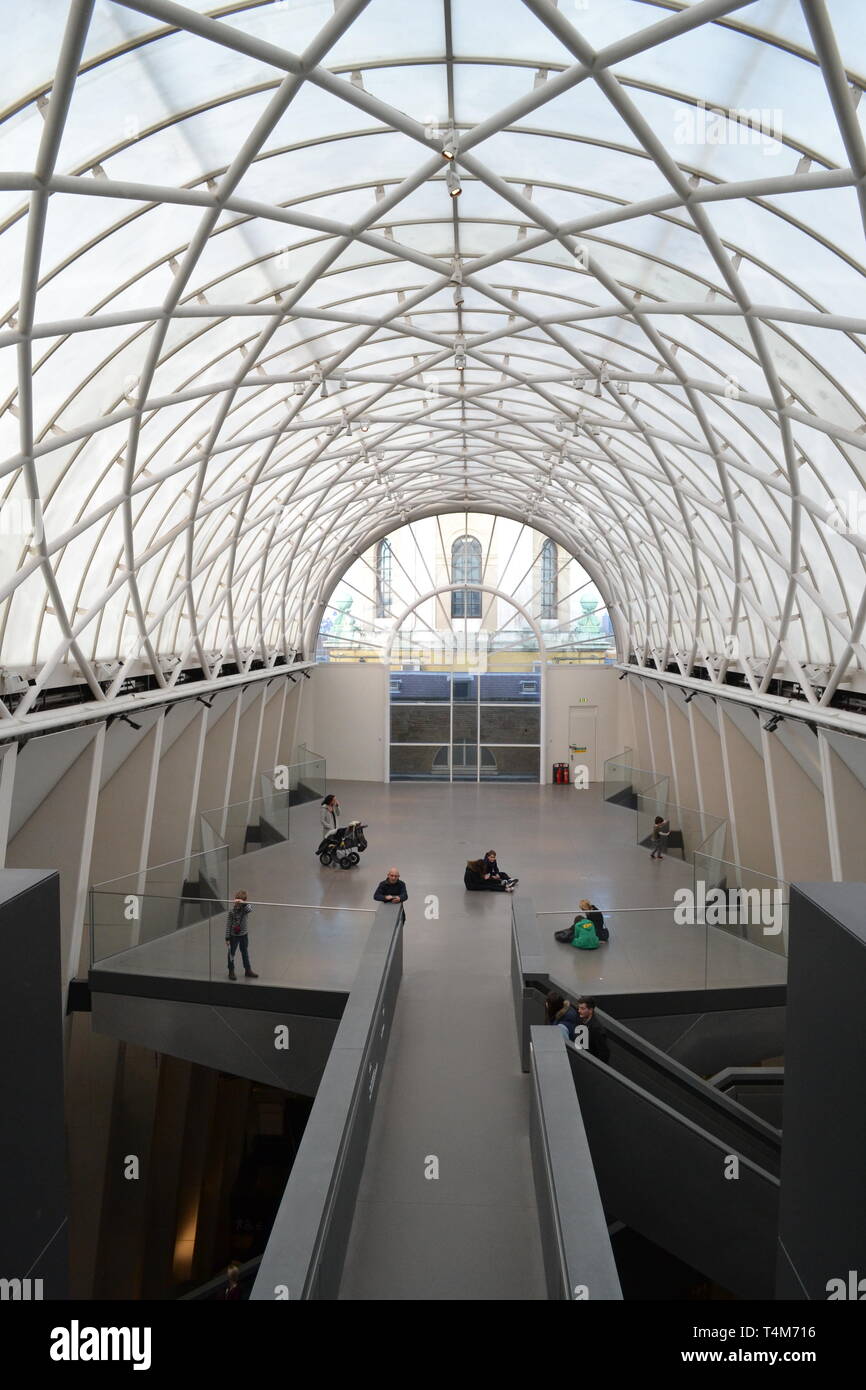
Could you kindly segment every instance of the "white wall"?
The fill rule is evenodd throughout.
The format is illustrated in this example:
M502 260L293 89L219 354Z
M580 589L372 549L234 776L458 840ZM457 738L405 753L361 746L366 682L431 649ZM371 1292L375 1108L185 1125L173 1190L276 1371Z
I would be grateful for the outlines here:
M388 670L378 664L324 663L316 667L304 692L306 733L314 749L327 759L329 778L383 781L385 774L385 741L388 704ZM627 732L622 693L625 687L613 668L552 666L546 670L546 749L542 749L544 777L549 780L551 762L568 760L570 706L578 704L582 698L598 708L597 751L599 778L603 760L622 751Z
M569 761L569 709L585 699L588 705L597 707L597 777L601 780L604 760L621 753L628 740L629 724L623 693L628 683L619 681L619 672L611 667L551 665L545 670L546 704L546 747L543 751L542 767L544 780L549 782L551 765L555 761Z
M378 663L323 663L314 669L303 693L303 706L308 714L312 706L312 734L306 720L307 736L314 750L326 758L329 779L383 781L385 774L385 738L389 680L388 668Z

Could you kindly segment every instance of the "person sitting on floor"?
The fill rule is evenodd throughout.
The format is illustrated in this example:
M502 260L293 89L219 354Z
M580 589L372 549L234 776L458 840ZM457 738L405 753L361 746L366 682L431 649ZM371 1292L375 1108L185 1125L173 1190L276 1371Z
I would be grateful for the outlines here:
M495 890L512 891L519 881L517 878L510 878L498 865L495 850L488 850L484 856L485 873L488 883L488 887Z
M468 891L513 891L508 887L500 874L492 875L486 858L476 860L467 861L464 877L464 885Z
M483 860L467 861L464 876L464 886L469 891L485 891L488 885L484 877L485 869Z
M577 1007L580 1023L586 1031L579 1040L579 1045L586 1047L590 1054L605 1063L609 1063L610 1051L606 1033L600 1019L596 1017L596 1002L594 998L582 995L577 1002Z
M605 925L603 915L595 904L586 899L581 899L579 905L582 916L591 922L595 929L597 937L600 943L606 943L609 939L609 930Z
M573 1042L575 1037L575 1030L579 1022L578 1010L559 993L553 992L547 995L545 1002L546 1023L558 1026L568 1040Z

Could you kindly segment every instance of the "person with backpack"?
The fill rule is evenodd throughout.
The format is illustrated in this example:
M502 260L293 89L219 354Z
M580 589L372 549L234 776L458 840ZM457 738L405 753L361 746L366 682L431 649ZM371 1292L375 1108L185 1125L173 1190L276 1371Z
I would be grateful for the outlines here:
M594 923L585 912L579 912L570 926L555 932L555 939L562 944L571 945L578 949L595 949L601 944Z
M597 935L594 924L586 917L579 915L573 924L573 936L570 944L577 949L586 950L596 949L601 944Z
M252 909L247 900L246 890L238 890L235 895L233 904L229 910L225 937L228 949L228 978L232 981L236 980L234 961L236 950L240 949L246 978L260 978L251 968L248 949L248 934L247 919Z
M663 850L666 850L670 833L670 821L662 816L655 816L652 832L653 849L650 858L660 860L664 858Z
M585 918L593 924L600 944L606 943L609 939L609 931L605 924L603 915L596 905L585 899L579 901L579 907Z

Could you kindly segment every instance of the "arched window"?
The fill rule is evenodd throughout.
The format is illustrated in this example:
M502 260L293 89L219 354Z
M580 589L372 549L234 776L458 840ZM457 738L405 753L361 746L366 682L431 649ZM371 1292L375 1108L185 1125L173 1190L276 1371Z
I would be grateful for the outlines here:
M548 539L543 542L541 553L541 583L540 588L541 610L540 615L542 619L556 619L558 615L558 584L556 547L553 541Z
M453 542L451 552L451 582L455 584L464 583L480 583L482 576L482 545L476 538L461 536ZM451 616L458 618L480 618L482 614L482 595L479 589L453 590L451 598Z
M386 617L391 609L392 597L391 583L392 579L392 551L389 541L386 539L379 542L376 552L376 617Z

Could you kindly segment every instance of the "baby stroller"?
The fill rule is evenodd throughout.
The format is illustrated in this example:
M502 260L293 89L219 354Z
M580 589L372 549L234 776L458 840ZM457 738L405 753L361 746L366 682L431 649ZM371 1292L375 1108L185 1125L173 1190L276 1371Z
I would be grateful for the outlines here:
M360 856L367 847L367 840L363 832L368 827L358 821L351 821L347 827L334 830L322 840L316 852L323 867L329 867L335 862L343 869L348 869L357 865L360 861Z

